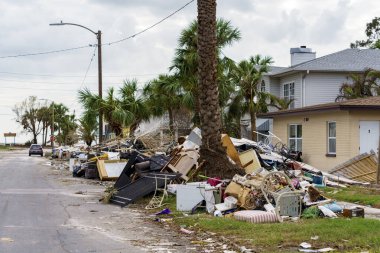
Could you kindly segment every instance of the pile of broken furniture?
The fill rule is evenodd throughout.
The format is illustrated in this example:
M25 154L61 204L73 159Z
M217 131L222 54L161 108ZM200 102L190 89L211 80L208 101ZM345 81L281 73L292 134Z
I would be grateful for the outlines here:
M290 152L285 145L271 146L245 139L230 138L226 133L221 136L221 141L231 162L241 168L240 172L230 178L211 178L199 173L204 162L199 162L199 150L202 140L200 129L195 128L187 137L183 143L179 145L169 154L148 152L141 143L137 146L130 142L98 148L94 154L80 154L72 164L73 175L104 180L116 180L110 202L119 206L125 207L143 197L150 196L150 200L146 208L151 209L159 208L163 205L168 194L176 194L176 207L178 211L193 213L196 209L203 208L209 213L215 216L232 216L237 219L256 223L273 222L282 222L286 220L297 220L303 217L337 217L344 214L348 216L364 216L364 211L359 208L352 210L347 210L322 194L319 189L327 186L336 187L346 187L352 185L368 185L374 177L372 170L376 170L377 162L367 171L354 174L356 169L364 159L369 159L374 162L373 154L362 155L334 168L331 173L327 173L302 162L300 153Z

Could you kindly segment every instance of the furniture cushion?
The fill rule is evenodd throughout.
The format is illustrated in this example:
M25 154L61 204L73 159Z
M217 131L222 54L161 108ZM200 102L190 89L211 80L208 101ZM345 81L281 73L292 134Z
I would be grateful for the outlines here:
M234 213L234 217L238 220L243 221L247 221L253 223L273 223L278 222L277 216L273 213L257 210L244 210L242 211L238 211Z

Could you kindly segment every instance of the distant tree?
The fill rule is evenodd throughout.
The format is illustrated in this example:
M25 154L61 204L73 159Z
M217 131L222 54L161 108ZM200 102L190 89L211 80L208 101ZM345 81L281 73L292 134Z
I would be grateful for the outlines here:
M176 50L176 54L173 60L173 64L170 68L170 70L174 70L185 92L185 95L191 103L187 103L186 105L191 105L194 112L193 123L199 126L200 120L199 114L201 109L199 100L198 77L198 63L199 57L197 52L198 48L198 21L194 21L186 28L182 31L179 40L179 45ZM240 30L232 26L230 22L222 19L218 19L215 24L216 28L216 38L217 46L216 44L217 56L217 74L218 84L224 86L226 83L222 81L224 68L222 66L227 63L226 57L222 55L222 49L227 46L232 44L241 38ZM224 89L220 87L221 95ZM225 97L220 95L219 99L223 98ZM191 95L191 99L189 98L189 94Z
M284 110L289 109L290 105L295 101L295 99L291 99L283 98L278 97L268 93L270 101L269 105L274 107L278 109L279 110Z
M18 123L22 126L24 131L32 134L33 136L33 143L37 145L37 138L38 136L41 132L43 128L42 127L42 119L43 118L39 117L39 112L40 104L38 101L36 96L31 96L26 99L20 104L14 106L13 111L16 115L15 121Z
M353 43L350 44L351 48L376 48L380 49L380 17L375 17L372 21L366 24L366 28L365 33L368 39L364 40L357 40Z
M79 100L86 110L102 110L105 120L108 124L116 136L123 136L123 127L129 127L131 135L133 135L134 131L142 121L149 119L150 113L141 95L138 93L137 80L125 80L123 85L116 94L114 87L108 88L107 94L105 98L101 98L96 94L94 94L86 88L79 91Z
M132 123L134 117L132 113L123 109L121 101L119 97L115 93L114 88L108 88L107 94L105 98L101 98L96 94L92 93L89 89L85 88L85 89L79 91L79 100L83 105L85 110L94 110L99 111L100 107L102 109L105 120L108 124L111 130L118 136L122 136L123 127L127 125Z
M236 115L240 117L247 111L250 116L251 124L252 140L257 141L256 128L256 114L260 112L265 112L267 109L267 103L266 105L267 96L265 93L260 91L259 86L261 82L263 75L269 71L269 67L272 62L271 57L263 57L259 55L254 56L249 58L249 60L243 60L237 64L234 73L234 79L237 86L237 91L235 95L232 100L233 108L235 113L240 110L241 114Z
M131 114L132 118L131 122L127 125L130 129L130 135L133 136L135 131L138 127L141 122L149 120L151 113L142 94L141 89L139 92L137 84L139 84L135 78L131 80L125 80L123 86L119 89L119 93L121 97L121 104L123 111Z
M41 119L42 125L42 144L46 146L47 142L48 131L52 123L52 115L51 117L52 108L47 106L46 103L44 106L38 109L38 113L37 114L40 121Z
M351 83L346 83L348 82L343 83L339 90L339 94L336 99L336 101L340 101L344 100L360 98L372 96L376 96L380 95L380 86L378 82L380 79L380 71L370 69L366 69L363 74L350 74Z
M159 75L159 77L151 81L145 85L143 90L143 94L146 99L147 106L154 116L162 116L167 112L169 116L169 128L172 135L174 136L174 112L182 107L183 103L183 93L180 84L178 80L175 76L165 75Z
M89 146L91 146L92 142L96 139L96 132L98 129L98 123L97 118L98 112L97 112L93 110L86 110L79 120L79 128L80 138Z

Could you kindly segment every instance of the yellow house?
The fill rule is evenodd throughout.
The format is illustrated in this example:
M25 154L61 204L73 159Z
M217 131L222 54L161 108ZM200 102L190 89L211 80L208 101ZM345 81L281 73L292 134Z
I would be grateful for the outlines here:
M323 104L294 109L278 111L259 115L262 118L273 118L273 131L291 150L302 151L302 157L305 162L319 169L326 171L343 162L359 154L373 150L378 152L379 143L380 121L380 96L377 96L340 102Z

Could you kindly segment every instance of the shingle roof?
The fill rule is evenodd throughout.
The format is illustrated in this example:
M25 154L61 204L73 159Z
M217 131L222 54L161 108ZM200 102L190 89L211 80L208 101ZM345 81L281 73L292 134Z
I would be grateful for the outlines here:
M274 75L281 72L286 69L288 68L286 67L270 66L270 69L268 73L266 74L270 75Z
M281 116L292 114L301 114L307 112L314 112L330 110L342 110L359 109L376 110L380 110L380 96L375 96L373 97L362 98L356 99L347 100L345 101L328 103L316 105L293 109L283 110L258 115L258 117L266 118L270 118L274 116Z
M341 51L324 56L286 68L276 72L270 73L268 75L276 75L283 74L288 72L297 71L328 71L351 72L359 72L363 71L367 68L375 69L376 70L380 70L380 49L346 49Z

